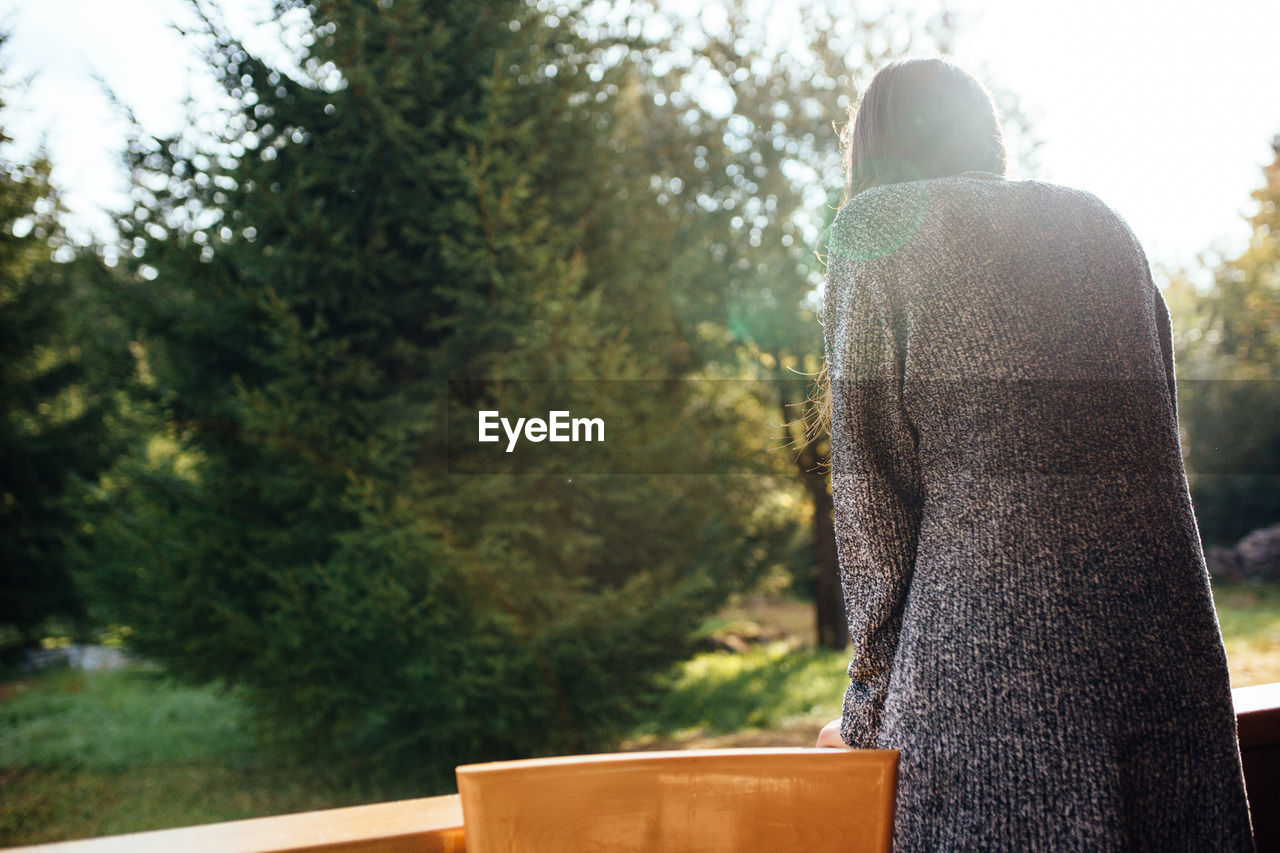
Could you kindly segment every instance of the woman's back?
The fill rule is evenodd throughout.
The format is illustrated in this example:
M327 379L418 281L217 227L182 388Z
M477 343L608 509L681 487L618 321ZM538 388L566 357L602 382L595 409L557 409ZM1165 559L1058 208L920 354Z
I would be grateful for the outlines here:
M860 193L840 212L830 236L825 320L832 393L832 474L838 547L855 649L841 735L851 744L903 750L896 849L1251 850L1226 665L1179 449L1169 319L1141 249L1123 220L1090 194L1063 187L969 171L957 176L891 184Z

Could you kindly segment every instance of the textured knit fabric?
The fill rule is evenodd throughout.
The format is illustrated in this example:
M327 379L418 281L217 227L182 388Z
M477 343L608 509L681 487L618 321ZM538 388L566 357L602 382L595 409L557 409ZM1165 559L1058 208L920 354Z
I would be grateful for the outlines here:
M1179 447L1170 319L1142 249L1124 220L1087 191L970 171L957 176L887 185L862 192L841 209L830 232L824 325L833 399L831 463L839 560L853 646L841 735L850 746L901 750L894 850L902 851L1245 851L1253 849L1224 650Z

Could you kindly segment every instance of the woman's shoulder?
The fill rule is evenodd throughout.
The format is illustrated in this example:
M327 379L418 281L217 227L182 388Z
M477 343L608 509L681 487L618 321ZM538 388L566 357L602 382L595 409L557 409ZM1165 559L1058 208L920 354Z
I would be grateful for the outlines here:
M874 260L893 254L915 235L923 221L929 205L929 181L920 180L881 185L864 190L851 198L838 210L830 228L827 241L828 251L833 258L861 261Z
M1005 204L1011 196L1034 197L1043 202L1063 206L1090 209L1122 219L1108 204L1095 194L1083 188L1037 179L1014 179L994 173L979 171L970 171L955 175L886 184L870 188L852 197L839 209L833 224L833 229L852 230L878 220L908 218L917 213L932 200L962 199L972 204L986 200L993 204Z
M894 254L908 243L958 237L969 228L1013 234L1034 227L1067 228L1097 233L1110 232L1137 247L1137 241L1127 221L1093 192L1080 188L1036 179L1015 180L993 173L973 171L956 175L887 184L871 188L854 196L838 210L828 235L828 250L834 256L866 261Z

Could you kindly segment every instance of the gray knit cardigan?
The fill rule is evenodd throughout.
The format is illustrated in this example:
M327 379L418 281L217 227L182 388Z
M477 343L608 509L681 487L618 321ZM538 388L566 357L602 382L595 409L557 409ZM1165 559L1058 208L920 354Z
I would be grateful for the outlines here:
M894 851L1242 851L1253 850L1226 661L1179 445L1170 317L1142 249L1124 220L1092 194L1063 186L969 171L957 176L886 185L860 193L840 210L829 234L824 324L827 365L832 384L831 462L839 561L853 647L841 736L850 746L901 750Z

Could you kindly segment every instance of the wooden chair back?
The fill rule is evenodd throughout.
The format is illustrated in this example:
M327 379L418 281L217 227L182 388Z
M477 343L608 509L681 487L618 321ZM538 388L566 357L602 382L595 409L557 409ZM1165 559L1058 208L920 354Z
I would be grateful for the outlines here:
M589 851L671 851L707 853L791 852L887 853L891 845L899 752L894 750L776 749L697 750L593 755L521 760L459 766L456 771L466 830L466 853L585 853Z

